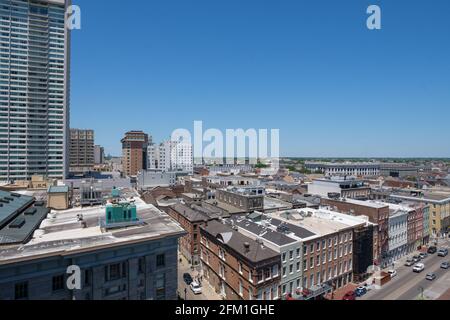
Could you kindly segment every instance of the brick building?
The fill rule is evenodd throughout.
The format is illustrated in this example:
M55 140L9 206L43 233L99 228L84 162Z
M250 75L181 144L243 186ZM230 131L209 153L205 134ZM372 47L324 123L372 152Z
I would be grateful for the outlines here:
M230 226L214 220L207 223L200 227L201 239L201 258L202 272L203 276L215 290L227 300L274 300L279 298L280 264L281 262L279 254L261 243L243 235Z
M344 213L352 215L363 215L369 217L369 221L377 225L373 240L373 251L374 263L382 265L387 258L388 246L389 212L389 205L390 204L372 201L363 201L351 199L337 199L321 198L321 205L328 206L332 209Z
M125 175L130 176L137 176L138 172L143 169L147 169L147 148L151 141L151 137L147 134L141 131L131 131L126 133L124 138L121 140L122 146L122 159L123 171Z
M207 222L221 217L220 213L200 206L201 205L193 205L189 206L180 203L168 207L167 210L168 215L178 222L187 233L185 236L179 239L179 249L180 251L192 265L198 265L200 262L199 258L200 248L200 235L199 226Z

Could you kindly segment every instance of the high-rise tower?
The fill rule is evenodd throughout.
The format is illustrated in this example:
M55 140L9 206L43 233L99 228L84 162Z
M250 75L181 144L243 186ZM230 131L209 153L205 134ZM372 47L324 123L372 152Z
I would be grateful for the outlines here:
M27 180L34 174L44 175L53 178L63 178L67 175L68 167L69 120L70 32L65 25L65 14L71 0L2 0L0 7L0 181Z

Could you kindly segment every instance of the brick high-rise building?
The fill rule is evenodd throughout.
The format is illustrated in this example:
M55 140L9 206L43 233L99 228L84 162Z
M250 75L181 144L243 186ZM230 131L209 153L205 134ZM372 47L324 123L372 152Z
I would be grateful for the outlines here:
M138 172L143 169L147 169L147 150L148 146L151 142L151 136L150 136L142 131L131 131L126 133L124 138L121 140L122 146L122 159L123 171L125 175L130 176L137 176Z
M87 172L93 170L94 164L94 130L70 129L70 172Z

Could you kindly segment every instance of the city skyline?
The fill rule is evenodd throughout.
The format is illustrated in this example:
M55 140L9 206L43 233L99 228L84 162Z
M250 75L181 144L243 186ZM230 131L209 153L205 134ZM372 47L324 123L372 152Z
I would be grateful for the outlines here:
M373 31L366 29L367 2L351 1L337 4L330 1L285 2L282 6L272 1L257 4L251 1L242 4L235 1L224 3L197 1L192 4L148 2L138 4L140 8L123 6L117 1L110 1L105 11L102 2L74 1L82 9L82 29L73 31L72 58L72 102L71 127L95 129L98 143L105 146L106 153L120 155L120 138L127 130L143 130L159 141L167 139L173 130L179 128L192 128L193 121L202 119L207 127L221 129L280 128L281 156L313 157L450 157L450 134L446 120L449 116L450 88L450 45L445 41L447 2L401 1L392 2L377 1L382 11L382 29ZM111 19L120 16L120 24Z

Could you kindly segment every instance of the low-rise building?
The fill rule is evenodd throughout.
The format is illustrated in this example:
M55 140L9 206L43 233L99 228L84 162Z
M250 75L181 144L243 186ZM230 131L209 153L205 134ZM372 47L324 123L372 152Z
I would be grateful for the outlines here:
M364 183L364 181L349 177L344 177L335 176L327 178L321 179L316 179L312 181L312 183L308 184L308 194L318 195L324 197L330 197L334 195L338 197L358 199L368 199L370 196L371 188Z
M0 247L0 300L122 300L126 299L137 300L151 299L156 300L169 300L177 298L177 261L177 246L178 238L185 234L181 227L156 208L145 203L136 196L126 201L134 201L139 219L142 223L112 228L102 227L100 221L106 218L105 207L76 208L63 211L53 212L45 219L29 241L4 248ZM76 290L67 286L67 279L72 274L79 275L81 288ZM27 228L27 221L15 229L16 234L22 234L21 228Z
M223 202L238 208L245 212L260 211L264 210L264 196L265 192L264 187L252 186L240 186L238 187L229 187L225 189L218 189L216 192L216 200Z
M178 222L187 233L185 236L179 239L179 249L181 254L187 259L189 263L196 267L200 262L200 232L199 227L207 221L218 219L222 217L221 212L216 211L200 206L188 206L184 204L178 203L168 207L167 210L168 215Z
M280 271L280 255L260 242L245 236L228 225L215 220L208 222L200 227L201 241L201 259L202 273L204 278L224 299L231 300L274 300L279 299L280 295L279 291Z
M400 202L406 202L421 203L429 206L429 224L431 232L431 236L435 237L449 232L450 224L450 192L434 190L397 190L389 195L390 199Z
M156 187L170 187L175 186L177 182L176 177L176 173L172 172L155 169L151 169L147 170L142 170L138 173L137 178L137 185L139 190L145 190L150 189Z
M385 265L387 262L389 229L389 204L375 201L364 201L352 199L340 198L335 199L325 198L321 198L321 205L327 206L336 211L351 215L355 215L359 216L363 215L368 217L370 222L376 224L376 232L374 233L373 246L373 250L374 264Z

